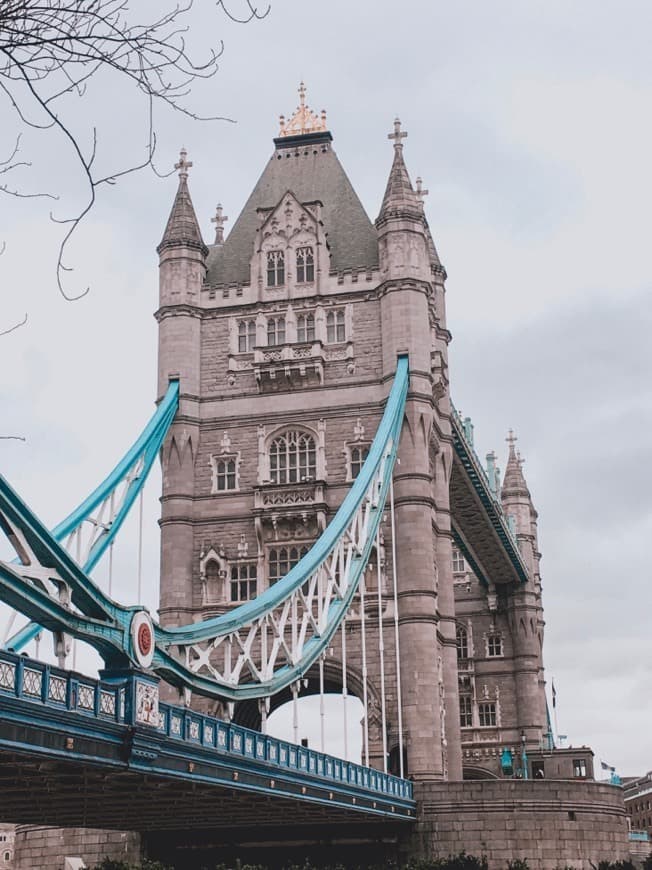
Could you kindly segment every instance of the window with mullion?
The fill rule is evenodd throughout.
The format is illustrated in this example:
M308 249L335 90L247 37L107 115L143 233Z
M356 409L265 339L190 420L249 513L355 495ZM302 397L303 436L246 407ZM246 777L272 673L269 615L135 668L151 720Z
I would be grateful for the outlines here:
M471 695L460 695L459 699L460 707L460 727L472 727L473 723L473 703Z
M272 317L267 320L267 342L268 346L278 346L285 343L286 327L285 317L282 316L278 317Z
M267 251L267 287L283 286L285 282L284 252L280 250Z
M294 546L275 548L270 549L268 557L268 571L269 585L271 586L286 575L308 552L308 546Z
M493 727L497 725L496 702L483 702L478 705L479 723L480 727Z
M302 315L297 318L297 342L311 342L315 340L315 320L313 314Z
M296 256L296 275L297 283L308 283L314 281L314 256L312 247L303 247L297 249Z
M241 602L249 600L257 596L257 567L255 563L238 563L231 566L231 602Z
M316 478L316 444L314 438L305 433L294 431L286 431L272 440L269 450L270 478L271 482L277 484L295 483Z

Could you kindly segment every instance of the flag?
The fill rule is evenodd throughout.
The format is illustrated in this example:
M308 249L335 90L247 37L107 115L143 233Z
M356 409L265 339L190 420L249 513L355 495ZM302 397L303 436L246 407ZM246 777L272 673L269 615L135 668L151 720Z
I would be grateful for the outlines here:
M613 773L614 771L615 773L615 767L608 764L601 760L601 769L604 770L608 770Z
M552 684L552 702L553 708L556 708L556 691L554 683L554 679L553 677Z

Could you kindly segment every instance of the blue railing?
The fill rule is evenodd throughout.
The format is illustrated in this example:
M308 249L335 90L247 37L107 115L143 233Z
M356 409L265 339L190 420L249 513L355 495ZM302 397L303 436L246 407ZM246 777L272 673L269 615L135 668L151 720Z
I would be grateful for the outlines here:
M635 830L630 830L629 833L629 840L639 842L649 842L650 838L647 831Z
M159 704L158 727L140 726L144 729L189 746L200 746L232 759L256 762L296 776L301 774L350 788L362 789L384 798L408 801L413 800L413 789L410 781L319 752L184 708L166 704ZM126 726L134 725L129 715L128 687L125 683L113 684L93 679L8 652L0 652L0 698L10 696L60 711L69 710L105 722L110 721Z

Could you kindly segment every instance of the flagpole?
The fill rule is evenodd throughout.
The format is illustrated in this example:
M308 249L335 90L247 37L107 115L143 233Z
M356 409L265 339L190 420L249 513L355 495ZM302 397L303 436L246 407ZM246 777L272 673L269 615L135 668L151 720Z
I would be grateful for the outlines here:
M552 700L553 710L554 724L556 740L559 741L559 733L557 713L556 695L556 691L554 683L554 676L552 679Z

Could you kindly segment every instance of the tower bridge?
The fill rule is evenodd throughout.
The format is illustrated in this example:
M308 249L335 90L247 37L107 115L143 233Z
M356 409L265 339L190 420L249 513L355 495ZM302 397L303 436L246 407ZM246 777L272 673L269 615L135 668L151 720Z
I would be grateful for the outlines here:
M457 413L450 399L444 269L424 212L422 182L412 185L403 155L405 134L398 119L391 134L393 160L378 218L371 223L336 155L325 117L309 110L302 86L298 111L282 124L270 159L228 236L222 206L217 207L215 243L205 244L190 196L188 153L181 151L174 203L160 245L158 410L113 471L69 517L50 532L5 481L0 482L0 524L16 555L0 564L0 599L29 620L8 632L0 663L0 772L6 821L139 831L170 849L240 831L244 843L264 827L268 839L288 837L278 820L292 818L292 836L346 841L352 833L380 843L389 831L408 854L487 851L493 864L508 853L541 868L627 854L623 801L615 790L573 777L574 758L556 749L547 711L542 653L544 625L535 510L512 437L503 479L491 453L485 468L474 450L472 422ZM89 575L114 542L157 454L162 462L160 616L113 601ZM301 695L341 691L344 718L351 693L362 701L362 756L356 764L324 753L324 707L320 749L299 745L298 705ZM98 682L66 670L72 637L94 646L105 663ZM54 633L59 669L19 655L42 629ZM268 735L267 716L287 700L295 706L293 741L280 741ZM589 749L578 767L592 778Z

